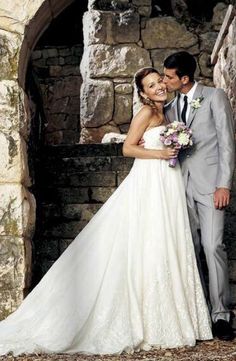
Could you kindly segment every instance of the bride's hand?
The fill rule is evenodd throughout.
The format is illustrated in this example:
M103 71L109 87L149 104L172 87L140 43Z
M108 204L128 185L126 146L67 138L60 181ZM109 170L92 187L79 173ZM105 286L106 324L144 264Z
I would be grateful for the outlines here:
M172 148L168 147L166 148L161 151L161 155L162 159L168 160L172 158L176 158L178 155L179 151L180 150L176 148Z

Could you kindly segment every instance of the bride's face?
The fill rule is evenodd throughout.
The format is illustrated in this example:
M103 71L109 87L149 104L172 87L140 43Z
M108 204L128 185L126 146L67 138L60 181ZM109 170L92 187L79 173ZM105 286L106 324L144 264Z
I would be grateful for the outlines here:
M142 97L147 99L148 98L154 102L163 102L167 99L167 95L166 86L163 82L162 78L159 74L155 73L150 73L142 79L143 91L141 94Z

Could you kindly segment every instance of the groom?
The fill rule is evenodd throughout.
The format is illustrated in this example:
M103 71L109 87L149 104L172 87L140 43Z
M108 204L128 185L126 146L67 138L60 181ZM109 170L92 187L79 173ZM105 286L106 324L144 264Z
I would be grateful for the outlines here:
M200 265L199 254L202 245L206 258L209 276L209 292L211 307L211 314L213 325L213 335L223 340L233 340L234 334L230 322L229 299L229 287L226 250L223 243L224 209L229 203L230 197L230 190L234 166L234 126L231 108L228 100L223 90L204 86L194 81L194 75L196 68L196 62L193 56L187 52L178 52L169 56L164 62L164 79L168 92L177 92L177 96L164 108L167 119L171 122L175 120L182 121L193 130L194 146L180 153L180 161L186 189L188 207L192 233L198 262ZM200 275L202 269L199 267Z

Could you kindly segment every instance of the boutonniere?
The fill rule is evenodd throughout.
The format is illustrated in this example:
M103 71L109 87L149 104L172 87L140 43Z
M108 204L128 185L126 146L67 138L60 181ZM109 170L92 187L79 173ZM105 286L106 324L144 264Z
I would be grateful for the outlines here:
M199 109L201 107L201 103L204 98L202 95L201 97L199 97L195 99L192 100L191 103L192 110Z

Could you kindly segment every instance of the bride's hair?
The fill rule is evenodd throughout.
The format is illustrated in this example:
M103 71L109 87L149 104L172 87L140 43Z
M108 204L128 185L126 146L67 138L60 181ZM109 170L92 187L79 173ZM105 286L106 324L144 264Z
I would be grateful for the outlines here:
M139 98L143 104L147 104L151 106L153 106L154 105L152 101L150 99L146 99L141 96L141 92L144 92L142 80L148 75L152 73L155 73L159 75L161 74L154 68L150 67L144 67L137 71L135 75L134 76L134 81L137 91Z

